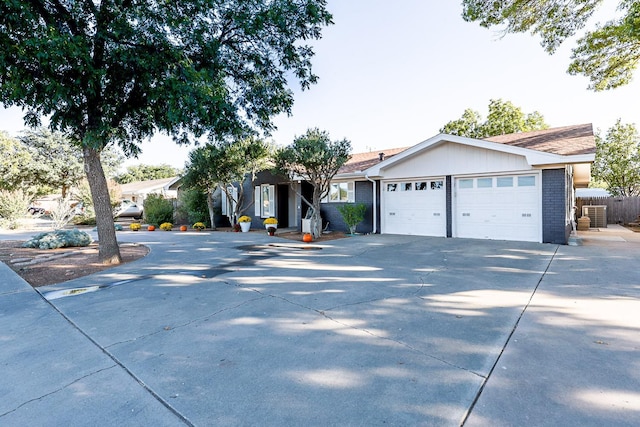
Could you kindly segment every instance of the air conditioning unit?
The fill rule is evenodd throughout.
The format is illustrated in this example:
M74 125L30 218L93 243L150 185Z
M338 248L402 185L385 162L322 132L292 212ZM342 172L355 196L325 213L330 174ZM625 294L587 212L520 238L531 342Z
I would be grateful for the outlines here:
M589 217L591 221L590 224L591 228L607 228L607 216L606 214L607 206L603 205L591 205L587 206L582 206L582 215Z

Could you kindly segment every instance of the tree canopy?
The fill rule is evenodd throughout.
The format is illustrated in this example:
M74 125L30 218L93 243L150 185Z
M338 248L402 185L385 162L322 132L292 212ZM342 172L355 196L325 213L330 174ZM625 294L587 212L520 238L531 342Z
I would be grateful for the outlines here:
M596 155L592 170L593 178L606 184L609 192L615 196L640 196L640 137L636 128L633 124L623 124L619 118L615 125L608 130L604 138L596 134Z
M125 173L120 174L115 177L115 181L121 184L125 184L138 181L154 180L157 179L170 178L178 175L180 171L172 166L166 164L156 165L149 165L142 164L138 165L128 166Z
M76 1L72 2L15 0L0 2L0 104L24 108L26 124L39 126L42 116L48 117L51 129L61 131L83 149L84 166L94 202L101 259L107 264L121 261L112 219L108 191L99 152L109 144L118 144L126 155L138 154L140 142L158 132L169 134L179 143L186 143L192 138L222 139L261 129L267 132L273 128L272 117L280 113L290 113L294 95L287 85L290 79L298 80L304 89L318 80L311 70L312 48L304 41L321 38L321 28L332 23L325 0L245 0L135 1Z
M463 20L479 22L482 27L500 26L504 34L529 32L540 37L543 48L550 53L554 53L563 41L584 29L596 9L602 4L602 0L540 0L536 1L522 0L490 1L484 0L463 0ZM615 88L629 83L640 59L640 2L629 0L620 0L617 5L620 16L585 32L577 41L572 51L571 62L568 69L569 74L583 74L591 80L589 88L597 91Z
M32 156L28 149L17 139L10 136L4 132L0 132L0 152L3 154L0 157L0 190L7 190L12 191L30 185L31 179L29 167L32 161Z
M0 134L0 145L4 155L0 162L0 188L9 190L20 188L35 196L60 191L65 199L70 188L78 185L84 176L82 150L78 146L73 144L61 132L52 132L45 128L40 128L33 130L24 130L18 138L13 138L4 133ZM122 155L113 147L108 147L100 153L107 175L110 175L119 168L123 160Z
M292 183L302 179L310 183L314 187L311 201L299 194L302 199L312 210L311 216L313 233L316 237L320 235L321 229L320 206L321 200L329 194L331 180L342 166L350 159L351 143L347 139L331 141L329 133L316 128L307 130L305 134L295 138L292 144L277 151L275 158L277 172L289 177Z
M449 122L440 129L440 132L455 135L480 139L498 135L536 130L547 129L548 125L544 122L544 117L537 111L527 114L510 102L499 99L490 101L488 109L489 113L487 119L483 123L482 116L477 111L470 109L466 109L460 118Z

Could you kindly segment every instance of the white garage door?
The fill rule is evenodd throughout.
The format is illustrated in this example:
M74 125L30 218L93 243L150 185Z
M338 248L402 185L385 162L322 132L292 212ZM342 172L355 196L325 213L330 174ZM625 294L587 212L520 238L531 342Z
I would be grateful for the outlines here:
M526 175L461 178L455 179L454 212L454 221L455 237L506 240L530 241L541 242L540 176L535 174Z
M382 201L383 209L382 232L390 234L422 235L427 236L446 236L446 192L443 178L435 179L422 179L410 181L386 181L382 183Z

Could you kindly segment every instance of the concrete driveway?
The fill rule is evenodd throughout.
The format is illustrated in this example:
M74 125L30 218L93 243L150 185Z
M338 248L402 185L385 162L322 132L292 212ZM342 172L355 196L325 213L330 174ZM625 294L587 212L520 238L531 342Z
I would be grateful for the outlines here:
M45 298L0 264L0 424L4 426L41 425L196 425L201 426L364 425L637 425L640 414L640 276L637 271L640 241L618 229L622 236L581 234L582 246L396 236L361 236L305 246L261 233L119 233L120 240L144 243L153 249L147 258L95 275L40 290Z

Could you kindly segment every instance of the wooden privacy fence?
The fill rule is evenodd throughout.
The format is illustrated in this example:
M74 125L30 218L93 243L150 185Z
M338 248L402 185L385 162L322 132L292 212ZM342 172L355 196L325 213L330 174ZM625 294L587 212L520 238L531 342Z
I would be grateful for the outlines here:
M637 222L640 212L640 197L579 197L576 204L577 208L576 213L579 218L582 214L582 207L586 205L592 205L607 206L606 212L608 224L612 224Z

